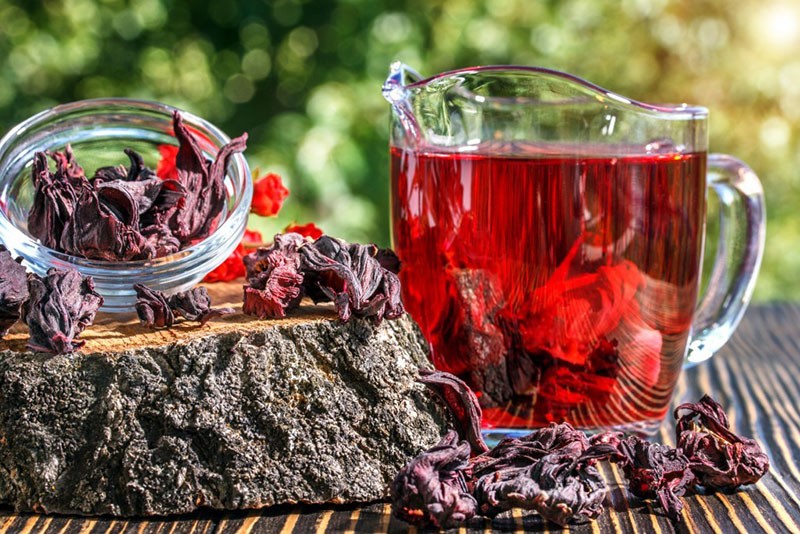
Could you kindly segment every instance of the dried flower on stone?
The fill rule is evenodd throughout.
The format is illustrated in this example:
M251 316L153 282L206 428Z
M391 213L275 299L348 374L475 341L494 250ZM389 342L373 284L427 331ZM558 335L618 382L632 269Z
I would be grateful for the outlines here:
M284 200L289 195L289 191L283 184L280 176L274 173L269 173L263 177L254 181L253 199L251 205L251 212L261 216L273 216L277 215L281 208Z
M347 321L352 316L371 319L377 324L383 319L396 319L404 313L400 295L400 284L398 276L383 268L376 258L379 249L373 245L349 244L341 240L324 235L312 243L299 234L276 234L273 246L260 248L244 258L248 282L244 292L244 313L261 317L282 317L297 306L305 295L315 302L333 302L341 321Z
M333 302L341 321L348 321L351 315L363 318L369 318L378 324L383 318L394 319L399 317L405 312L400 297L400 282L397 275L383 268L376 258L379 249L373 245L349 244L341 240L325 235L315 241L299 248L299 252L303 256L304 286L307 294L316 302L329 300Z
M5 246L0 245L0 339L4 337L13 324L20 318L22 305L28 298L28 291L26 270L21 264L22 258L13 258Z
M302 285L304 278L301 267L302 258L297 250L306 242L300 234L277 234L271 247L263 247L247 255L243 258L248 284L244 289L243 313L261 318L285 317L286 312L298 306L303 295Z
M676 429L678 445L688 459L699 484L711 489L732 490L739 486L757 482L769 469L769 459L757 442L751 439L738 436L730 430L727 417L720 404L706 394L698 403L686 403L677 407L674 414L677 421Z
M391 496L393 509L396 516L411 524L441 528L449 528L457 526L467 521L475 515L477 504L475 499L467 490L464 473L470 454L470 445L465 441L459 442L457 432L451 431L434 447L420 454L398 473L391 486Z
M175 314L183 317L188 320L200 322L202 326L213 319L226 315L234 313L233 309L228 307L222 308L211 308L211 300L205 287L197 287L172 295L169 299L170 306Z
M168 328L174 325L175 317L167 298L162 292L151 289L141 284L135 284L133 287L137 294L137 300L135 306L137 313L142 325L152 329L159 328Z
M642 498L657 498L671 520L679 522L683 504L680 498L695 484L695 477L690 467L690 462L681 450L664 445L644 441L634 435L620 442L618 447L619 455L617 459L628 481L628 489L635 495Z
M134 284L137 295L136 310L142 325L151 328L168 328L174 325L177 315L187 320L200 322L202 327L208 321L227 314L234 313L233 308L211 308L211 300L205 287L196 287L167 297L163 292L147 287L141 284Z
M477 398L470 388L461 380L448 372L420 369L420 377L417 379L438 395L442 401L446 404L456 423L460 436L469 443L473 454L480 454L490 450L484 441L481 432L481 410Z
M302 225L294 223L288 225L284 228L283 233L296 233L314 240L322 236L325 233L312 222Z
M28 278L29 299L22 307L22 317L29 327L30 335L28 346L31 350L59 354L72 353L85 343L77 338L84 329L93 323L96 312L103 303L103 298L94 291L94 283L91 277L83 277L75 270L62 270L51 268L43 279L31 273Z

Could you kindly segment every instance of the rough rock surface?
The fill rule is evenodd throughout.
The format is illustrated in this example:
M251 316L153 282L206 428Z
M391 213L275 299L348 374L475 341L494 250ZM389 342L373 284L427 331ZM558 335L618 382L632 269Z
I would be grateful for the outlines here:
M419 367L426 364L426 344L408 317L374 326L358 319L343 325L329 318L269 324L262 327L213 333L168 344L110 352L96 351L67 356L52 356L8 349L0 351L0 502L11 504L18 510L85 514L142 515L184 513L199 507L230 509L262 507L279 503L368 501L384 497L391 479L408 459L437 441L447 428L442 410L420 384L414 382Z

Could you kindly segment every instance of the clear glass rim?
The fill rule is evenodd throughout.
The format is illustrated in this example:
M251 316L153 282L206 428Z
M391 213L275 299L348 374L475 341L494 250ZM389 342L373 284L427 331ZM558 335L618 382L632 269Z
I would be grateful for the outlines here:
M477 74L486 72L495 73L508 73L541 74L562 79L581 86L595 93L599 96L607 98L619 105L629 106L645 113L665 119L676 120L702 121L707 119L709 110L705 107L686 104L650 104L631 99L592 83L580 77L557 70L542 67L515 65L489 65L463 68L444 72L430 77L409 83L404 89L417 89L445 79L468 74ZM461 94L481 102L491 102L515 104L533 103L535 99L527 99L523 97L508 98L504 97L483 97L470 92L460 87Z
M221 146L230 142L230 138L218 127L206 120L182 109L163 103L145 100L119 97L87 99L58 105L39 112L11 128L0 140L0 157L4 156L9 148L19 141L20 136L24 136L26 132L62 115L84 110L104 112L117 108L121 110L150 112L171 115L175 110L179 111L187 124L199 126L214 137L209 140ZM231 232L238 223L233 216L241 207L242 203L250 204L253 188L249 166L241 152L233 155L229 169L233 167L236 174L240 176L244 185L240 195L234 195L235 203L230 210L228 217L206 238L188 247L170 255L146 260L134 260L119 262L89 259L64 253L45 246L13 224L0 209L0 215L3 225L18 232L26 239L40 247L53 257L68 263L98 270L112 270L123 276L128 269L133 270L178 262L194 255L206 241L218 233ZM239 177L234 175L234 181Z

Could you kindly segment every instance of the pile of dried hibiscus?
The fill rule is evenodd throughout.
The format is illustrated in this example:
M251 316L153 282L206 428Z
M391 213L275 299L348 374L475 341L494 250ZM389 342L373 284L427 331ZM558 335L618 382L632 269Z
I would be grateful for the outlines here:
M648 442L636 436L625 437L619 432L605 432L590 437L566 423L553 423L522 438L506 438L490 450L483 441L480 432L480 408L474 395L464 382L449 373L423 371L420 380L441 396L450 409L459 431L451 431L434 447L420 454L399 472L391 487L392 507L396 516L412 524L444 528L457 527L477 515L491 517L515 507L535 511L547 520L563 526L577 518L595 519L603 509L608 486L597 468L598 461L618 463L628 482L628 491L640 498L657 499L670 519L678 522L683 505L680 497L700 486L710 490L730 491L759 480L769 469L768 457L754 440L738 436L730 430L727 417L719 404L706 395L697 403L682 404L675 410L677 447Z
M33 161L32 180L35 189L33 203L28 216L28 229L43 245L56 250L85 258L110 261L140 260L166 256L202 240L212 232L225 205L224 179L229 159L232 155L245 149L247 134L240 136L221 148L213 162L206 159L196 138L183 122L177 110L173 115L173 129L180 146L176 150L174 169L168 172L169 177L161 177L145 166L141 155L130 149L124 150L130 160L129 167L120 166L98 168L90 181L75 160L71 148L50 154L56 165L55 173L50 171L45 152L36 153Z

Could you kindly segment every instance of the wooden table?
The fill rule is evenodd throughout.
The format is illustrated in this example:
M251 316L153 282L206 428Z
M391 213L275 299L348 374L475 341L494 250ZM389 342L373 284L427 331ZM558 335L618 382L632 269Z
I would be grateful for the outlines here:
M630 498L620 483L620 476L614 471L604 473L612 481L608 509L596 522L573 526L571 531L590 532L800 532L800 305L771 305L751 308L733 339L714 359L685 373L678 385L674 402L695 401L707 391L726 407L735 429L744 435L754 437L764 446L770 456L772 468L760 483L731 494L694 495L686 498L682 524L674 526L650 504ZM0 532L87 533L152 532L176 533L232 532L401 532L409 529L406 525L390 516L389 506L383 502L363 506L317 507L279 507L261 511L228 513L204 512L187 516L137 520L17 514L8 509L0 510ZM543 523L540 517L516 512L490 520L474 519L465 530L471 532L555 531L557 527ZM657 439L674 445L672 425L670 421L663 426Z

